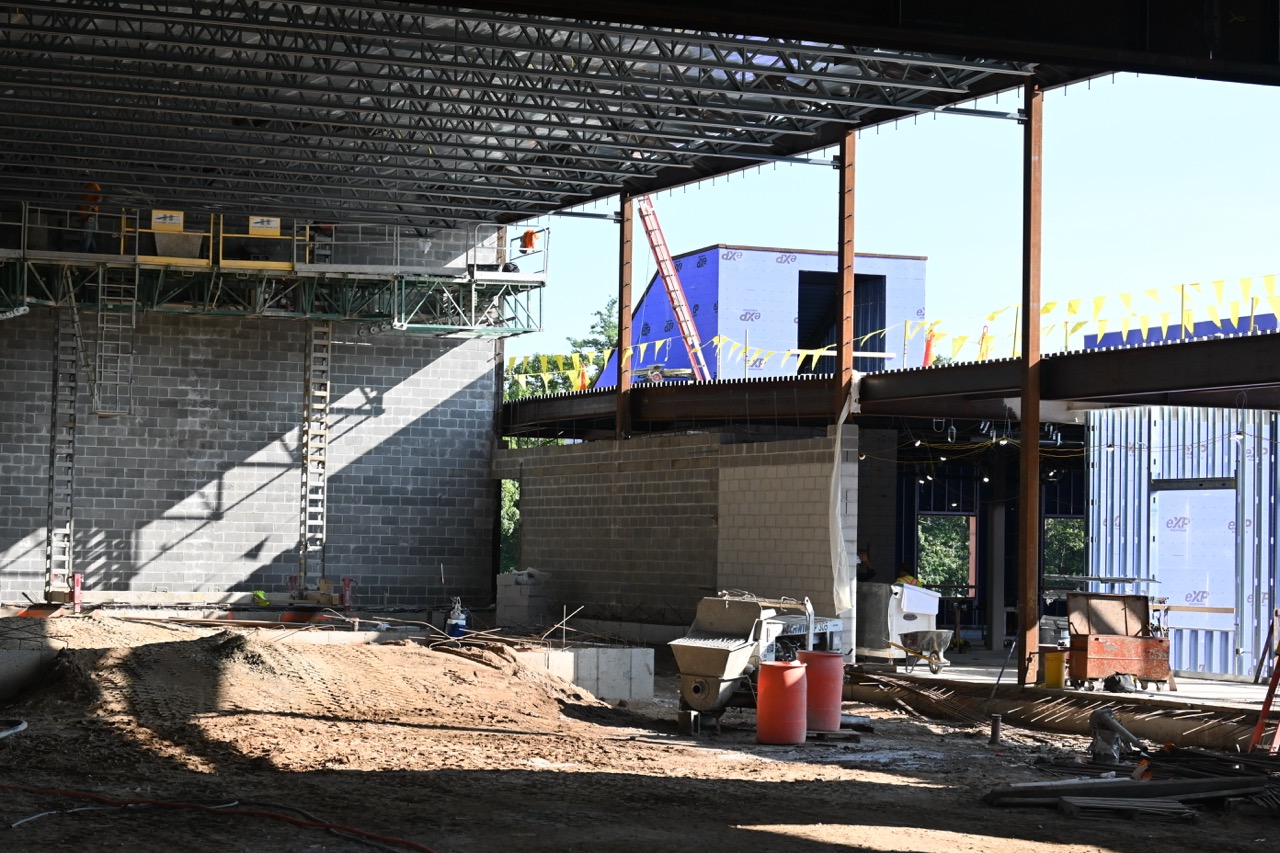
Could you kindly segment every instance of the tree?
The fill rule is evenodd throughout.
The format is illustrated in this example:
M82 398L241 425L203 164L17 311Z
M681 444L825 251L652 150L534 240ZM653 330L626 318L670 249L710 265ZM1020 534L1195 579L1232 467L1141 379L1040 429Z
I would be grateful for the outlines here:
M1052 517L1044 519L1044 536L1043 565L1045 574L1080 575L1085 574L1085 521L1081 518Z
M922 584L932 587L942 587L944 594L966 594L969 581L969 515L920 515L917 520L918 532L918 562L917 575Z
M610 297L603 308L594 312L588 335L580 338L566 337L570 353L579 353L581 365L587 369L587 382L593 382L605 365L606 354L618 346L617 297ZM526 376L523 381L513 374L506 377L504 400L510 400L549 393L562 393L575 390L571 376L560 367L567 353L552 354L536 354L520 359L518 363L532 365L532 373L545 375ZM546 371L542 369L542 359L546 359Z
M500 572L516 571L519 561L520 527L519 499L520 495L519 482L515 480L502 480L501 485L500 533Z

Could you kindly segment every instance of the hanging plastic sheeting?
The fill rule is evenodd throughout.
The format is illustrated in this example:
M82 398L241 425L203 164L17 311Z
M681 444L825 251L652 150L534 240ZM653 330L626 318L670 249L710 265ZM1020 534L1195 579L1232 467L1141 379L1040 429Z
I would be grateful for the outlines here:
M1094 585L1095 591L1129 592L1154 596L1171 639L1171 668L1181 673L1251 676L1265 642L1280 563L1276 542L1276 514L1278 417L1275 413L1249 410L1147 407L1088 412L1089 574L1101 577L1154 579L1160 583L1108 586Z

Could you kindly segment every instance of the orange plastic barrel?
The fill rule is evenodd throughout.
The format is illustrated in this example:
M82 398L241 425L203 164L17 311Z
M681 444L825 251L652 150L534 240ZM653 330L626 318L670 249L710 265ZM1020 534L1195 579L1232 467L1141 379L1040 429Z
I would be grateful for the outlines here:
M844 681L844 659L842 653L827 651L799 651L797 657L807 668L807 726L809 731L831 732L840 731Z
M766 662L761 664L758 679L757 712L757 742L763 744L788 745L803 744L806 738L807 724L806 714L807 698L806 664L797 661L787 662Z

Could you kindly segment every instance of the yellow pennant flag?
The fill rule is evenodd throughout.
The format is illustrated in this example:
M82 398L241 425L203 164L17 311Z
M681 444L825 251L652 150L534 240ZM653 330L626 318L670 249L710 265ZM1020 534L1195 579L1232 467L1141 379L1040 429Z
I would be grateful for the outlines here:
M932 332L935 344L941 342L942 339L948 336L949 333L941 332Z
M1240 325L1239 321L1240 315L1240 302L1237 300L1233 300L1229 302L1229 307L1231 322L1234 329L1238 330Z
M558 370L563 373L565 369L564 355L556 355L555 358Z
M1068 333L1070 336L1075 334L1087 325L1087 322L1081 321L1072 325Z
M1266 294L1269 297L1274 295L1276 275L1267 275L1263 277L1264 286Z
M906 340L910 341L923 325L925 321L921 321L915 322L907 321L904 325Z
M514 373L516 364L517 358L516 356L510 356L508 360L507 368L508 372Z
M1141 338L1144 342L1147 340L1150 327L1150 319L1149 315L1144 315L1139 318L1140 325L1139 330Z
M749 360L751 363L755 363L755 361L761 357L764 351L762 348L757 348L749 355Z
M1222 303L1224 296L1225 280L1216 280L1211 283L1214 289L1216 304L1220 305Z
M952 360L956 360L960 351L967 341L969 337L968 335L954 337L952 347Z
M1119 294L1119 298L1127 311L1132 314L1131 294L1123 293Z
M1074 316L1078 314L1082 299L1075 299L1069 300L1067 304L1068 316Z
M527 390L527 384L528 376L524 374L516 374L515 377L517 382L523 390Z
M994 322L999 316L1001 314L1013 307L1012 304L999 309L993 312L987 316L987 322Z
M623 352L621 359L621 362L625 369L630 363L634 353L633 347L627 347Z
M544 391L550 394L550 381L552 374L550 373L541 373L540 376L544 384Z
M1158 289L1148 289L1144 291L1145 295L1149 297L1152 301L1159 302L1160 298Z
M1251 299L1252 283L1252 279L1247 277L1240 279L1241 302L1247 302Z
M1205 308L1206 314L1213 325L1221 331L1221 323L1217 305L1207 305Z
M1054 333L1058 323L1054 323L1046 328L1042 328L1042 332L1041 333L1043 337L1051 337Z
M764 355L762 364L768 364L772 357L776 355L778 351L767 351Z
M822 354L822 350L814 350L811 352L810 369L814 369L817 367L819 359Z
M1106 333L1108 325L1108 320L1104 318L1098 321L1098 334L1099 342Z
M649 344L649 342L642 342L639 346L639 359L642 363L645 360L646 354Z
M1161 312L1161 340L1168 340L1168 331L1170 316L1169 312Z
M1093 299L1093 321L1097 323L1106 301L1106 296L1100 296Z
M606 349L603 357L603 361L607 364L612 357L615 351L614 349Z
M1042 316L1050 314L1058 306L1058 301L1045 303L1041 308L1041 312Z
M549 372L548 357L544 355L539 356L541 372L545 374Z
M1268 296L1267 298L1273 314L1280 318L1280 298L1273 296Z
M596 351L593 349L588 349L583 352L583 359L588 364L594 364L596 356Z
M579 353L576 352L571 354L571 360L573 367L575 371L581 370L582 364L581 357Z

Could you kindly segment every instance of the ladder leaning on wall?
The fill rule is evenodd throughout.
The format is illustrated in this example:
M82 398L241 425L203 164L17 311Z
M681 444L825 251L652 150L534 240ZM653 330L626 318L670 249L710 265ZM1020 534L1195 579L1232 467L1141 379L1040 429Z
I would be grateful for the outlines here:
M688 352L694 379L698 381L708 381L711 376L701 348L700 337L689 309L682 285L660 226L650 196L642 196L637 201L637 211L668 295L682 339Z
M310 323L304 380L303 415L301 429L301 484L298 586L297 594L305 594L309 572L323 578L326 534L328 419L330 400L330 374L333 324L329 322Z

